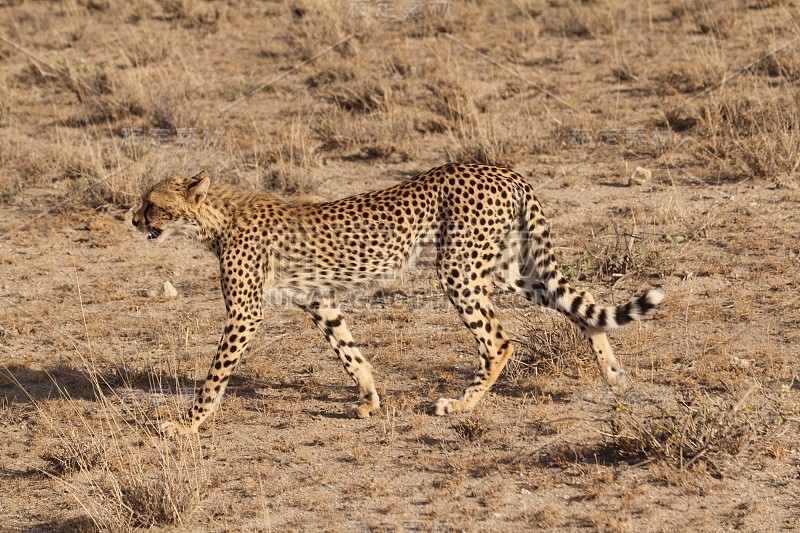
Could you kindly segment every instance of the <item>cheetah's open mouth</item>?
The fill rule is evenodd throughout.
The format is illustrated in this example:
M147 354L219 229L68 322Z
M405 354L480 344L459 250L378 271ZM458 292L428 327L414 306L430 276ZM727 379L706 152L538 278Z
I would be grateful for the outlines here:
M148 241L149 240L153 240L157 239L161 235L162 231L161 229L153 228L149 228L147 234Z

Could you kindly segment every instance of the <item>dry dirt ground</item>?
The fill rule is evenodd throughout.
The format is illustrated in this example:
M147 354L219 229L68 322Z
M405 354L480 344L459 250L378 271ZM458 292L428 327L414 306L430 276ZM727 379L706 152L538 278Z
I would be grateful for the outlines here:
M800 449L799 282L800 11L793 1L754 0L621 2L612 0L363 2L134 1L85 0L62 2L5 1L0 9L0 422L4 437L0 452L0 527L3 531L178 530L225 531L515 531L533 529L628 531L775 531L800 529ZM372 363L384 406L368 421L342 417L355 390L307 316L292 308L273 308L229 388L221 409L196 438L173 441L158 436L157 426L184 413L215 349L224 314L215 259L194 242L178 240L152 247L129 227L130 210L145 186L167 174L209 169L215 179L326 200L386 186L451 159L511 164L535 185L551 222L561 261L572 282L606 302L619 302L651 286L661 287L668 297L649 320L612 332L611 341L636 386L627 398L615 398L603 385L585 344L565 320L512 298L500 298L518 353L494 388L472 414L440 418L430 415L432 401L461 391L477 363L473 342L442 296L424 256L419 267L391 286L354 295L344 303L354 335ZM160 295L165 280L177 287L177 299Z

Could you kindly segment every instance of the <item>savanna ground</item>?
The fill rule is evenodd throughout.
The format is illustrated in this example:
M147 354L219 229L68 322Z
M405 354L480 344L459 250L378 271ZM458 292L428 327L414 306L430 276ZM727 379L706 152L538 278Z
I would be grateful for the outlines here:
M199 0L5 2L0 9L0 415L1 528L5 531L174 530L494 531L545 528L619 531L740 530L776 531L800 528L800 371L798 356L800 101L800 8L793 1L753 0L383 2L370 1L204 2ZM381 413L366 421L341 416L356 392L306 315L289 307L271 311L217 413L197 438L172 441L157 435L157 424L184 413L213 353L224 315L214 257L190 241L151 246L127 222L143 188L164 175L208 170L216 179L319 200L380 188L452 159L510 164L534 183L553 226L560 258L573 283L607 302L620 302L649 287L660 286L668 296L653 318L611 333L612 342L636 386L628 398L616 398L603 386L586 345L564 319L511 298L500 298L518 351L496 386L472 414L441 418L430 415L432 401L461 392L476 364L473 341L441 294L429 268L416 269L392 286L356 294L344 304L355 336L372 362L383 402ZM160 294L165 280L176 285L177 299Z

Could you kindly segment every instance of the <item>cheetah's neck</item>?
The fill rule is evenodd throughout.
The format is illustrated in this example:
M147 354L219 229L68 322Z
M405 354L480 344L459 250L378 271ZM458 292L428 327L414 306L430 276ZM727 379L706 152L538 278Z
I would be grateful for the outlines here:
M226 229L230 227L235 217L257 198L268 197L267 193L259 191L243 191L221 186L212 186L205 200L198 208L195 214L200 227L201 239L212 244L217 242Z

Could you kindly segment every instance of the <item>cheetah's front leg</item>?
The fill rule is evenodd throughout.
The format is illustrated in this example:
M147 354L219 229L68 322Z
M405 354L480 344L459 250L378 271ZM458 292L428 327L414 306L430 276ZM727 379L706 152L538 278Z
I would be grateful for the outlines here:
M229 379L235 369L238 365L250 339L257 330L262 320L260 315L253 317L243 317L240 312L229 312L227 324L218 344L218 349L206 378L198 392L195 400L183 423L167 422L163 423L160 428L162 432L170 436L194 434L198 432L198 427L215 411L219 404Z
M183 423L167 422L161 425L161 432L170 435L184 435L197 433L199 427L217 408L231 375L240 362L250 340L257 330L263 320L263 297L262 286L265 269L260 269L258 264L251 264L236 258L240 256L235 250L221 256L221 273L222 289L227 311L227 322L218 344L218 348L205 381L199 390L193 405ZM242 265L243 268L232 271L230 265ZM233 260L228 261L228 256L232 256Z

